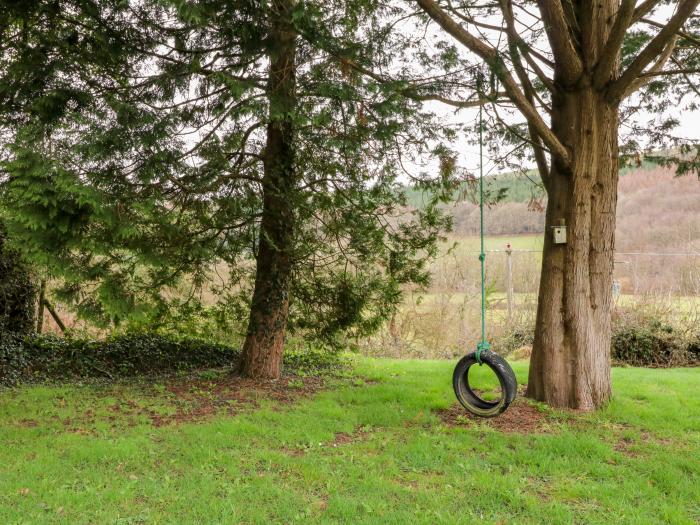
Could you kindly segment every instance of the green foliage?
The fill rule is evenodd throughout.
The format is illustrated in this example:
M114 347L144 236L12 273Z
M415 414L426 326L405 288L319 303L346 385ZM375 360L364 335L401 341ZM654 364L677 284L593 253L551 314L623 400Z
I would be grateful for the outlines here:
M180 339L149 333L117 335L104 341L65 338L49 335L32 335L24 338L8 337L3 338L3 358L1 383L9 384L20 380L27 381L62 380L66 379L131 377L143 375L151 375L202 368L229 366L236 362L239 352L231 347L190 338Z
M542 199L545 194L540 178L536 171L529 171L525 173L503 173L485 177L484 186L484 199L489 204L495 204L503 202L528 202L534 199ZM452 191L451 200L467 200L476 203L478 197L475 181L463 181ZM408 204L415 208L423 208L433 196L433 192L412 187L404 188Z
M34 330L36 318L37 289L36 280L26 263L22 259L21 254L9 246L4 228L0 222L0 332L27 333Z
M266 3L156 1L62 0L70 17L59 16L47 1L14 15L25 29L8 32L9 52L0 61L0 92L8 113L16 117L4 126L10 139L0 160L1 209L10 230L29 257L63 283L56 296L81 316L101 326L149 326L154 322L172 328L177 321L212 319L223 312L238 315L250 301L251 265L260 244L266 129L274 114L267 89L270 33L278 14ZM408 151L438 152L446 131L420 105L401 95L401 88L358 75L324 48L342 49L364 63L388 59L392 49L364 45L357 37L384 28L384 10L372 2L296 2L290 20L299 34L294 112L295 183L285 197L294 208L293 291L300 291L299 314L309 304L329 303L329 319L312 316L290 324L329 340L339 331L364 333L377 327L389 308L395 308L400 282L426 282L425 262L449 222L436 207L400 219L405 201L399 190L400 157ZM173 300L173 291L192 285L186 296L195 297L213 283L212 267L225 264L228 284L219 292L220 305L206 312L190 299ZM449 186L452 173L419 176L424 186ZM25 73L35 68L42 78L28 85ZM358 275L368 279L370 289L362 291ZM32 52L37 45L46 50L39 58ZM396 273L385 271L393 256Z
M236 366L240 353L239 348L192 337L177 337L150 332L130 333L115 335L104 340L96 340L32 334L27 336L0 332L0 385L12 385L22 382L36 382L60 380L107 379L146 377L212 368L231 368ZM346 368L347 364L340 354L325 347L302 344L293 340L285 350L283 363L286 372L302 374L317 374Z
M297 338L292 338L286 344L283 358L284 368L286 372L290 372L302 375L322 375L332 372L346 371L350 369L350 364L346 358L334 348L310 343L308 340Z
M680 332L672 326L656 319L646 319L639 321L621 323L613 331L611 355L614 362L637 366L652 366L657 367L682 366L700 362L700 354L697 350L697 341L688 340L687 334Z
M236 346L242 343L246 327L249 304L237 294L214 298L214 304L208 305L198 298L174 298L167 301L160 301L156 307L141 319L130 319L124 325L124 331L151 331L171 337L177 338L185 334L190 337Z
M23 344L24 340L23 336L15 333L0 331L0 384L16 384L21 380L29 364L30 360L27 352L25 352Z

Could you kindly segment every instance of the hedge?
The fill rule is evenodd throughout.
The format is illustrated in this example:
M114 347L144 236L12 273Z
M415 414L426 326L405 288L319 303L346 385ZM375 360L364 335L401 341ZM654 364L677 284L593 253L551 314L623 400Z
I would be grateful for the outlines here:
M152 333L138 333L115 336L104 340L93 340L43 335L21 336L0 332L0 385L11 386L19 383L51 381L67 381L99 378L112 379L162 375L193 370L236 366L240 355L238 348L194 338L178 338ZM316 374L345 368L347 364L337 353L323 348L291 346L285 350L284 365L287 372Z

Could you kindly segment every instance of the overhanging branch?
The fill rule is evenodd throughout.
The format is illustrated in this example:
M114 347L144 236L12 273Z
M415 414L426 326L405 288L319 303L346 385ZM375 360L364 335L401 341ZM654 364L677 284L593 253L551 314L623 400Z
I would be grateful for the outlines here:
M577 80L583 71L583 65L581 58L576 50L566 14L560 0L538 0L537 4L541 12L551 47L559 71L566 83L571 83Z
M636 0L622 0L613 25L602 53L594 70L593 77L593 84L595 88L600 88L606 84L613 74L613 69L626 33L631 21L634 11Z
M662 70L672 55L675 48L678 37L674 35L656 62L649 70L642 73L640 77L633 81L628 87L622 98L626 98L652 80L653 76L658 75Z
M696 45L700 46L700 38L683 31L678 30L676 34L684 39L689 41ZM659 28L663 28L665 24L646 18L641 18L640 22Z
M508 71L506 65L500 57L497 50L487 43L476 37L455 21L433 0L416 0L423 10L439 25L459 42L482 59L486 63L501 82L510 99L531 124L554 155L564 162L568 162L570 157L569 152L547 125L535 107L527 99L515 80Z
M634 11L630 24L634 24L635 23L644 17L656 7L660 2L660 0L646 0L640 4Z
M700 3L700 0L681 0L674 14L658 33L637 56L620 77L609 85L606 96L609 102L616 103L623 99L631 86L649 64L661 54L677 32L694 11Z

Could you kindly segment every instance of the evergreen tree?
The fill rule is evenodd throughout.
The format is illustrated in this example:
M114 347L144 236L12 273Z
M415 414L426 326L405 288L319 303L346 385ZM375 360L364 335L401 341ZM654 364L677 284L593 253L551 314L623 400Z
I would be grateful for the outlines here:
M21 254L10 247L6 241L6 232L0 223L0 333L6 332L24 334L34 331L37 297L37 289L36 282L30 270L21 258Z
M531 157L536 163L547 194L546 229L535 338L528 380L528 396L555 406L590 410L606 403L611 396L610 359L613 254L619 164L631 155L643 155L642 148L674 147L676 153L665 156L664 161L677 163L679 174L699 167L700 145L671 135L678 120L663 117L672 106L696 110L700 94L697 88L700 71L699 0L664 2L656 0L549 1L521 2L502 0L498 2L418 0L407 2L406 16L413 16L415 7L423 14L418 26L429 25L425 33L434 35L433 46L440 52L431 63L444 65L439 78L448 79L434 86L447 102L459 107L463 89L468 86L482 94L491 122L490 132L498 136L500 146L508 145L504 160L517 163ZM634 115L641 110L660 115L661 123L645 127L635 125ZM553 227L564 224L567 229L566 243L555 243L551 234ZM424 45L420 57L430 55ZM632 133L626 133L624 125L633 127Z
M409 218L400 218L405 204L398 179L402 151L439 144L441 130L414 100L402 96L400 87L364 77L303 35L314 27L318 34L357 46L356 37L381 26L382 13L371 3L271 1L139 2L80 1L59 3L59 21L45 28L35 20L30 25L32 38L58 47L60 28L75 35L39 96L21 105L19 124L13 125L4 168L8 227L33 258L63 278L68 293L80 294L79 311L115 320L141 315L146 318L165 301L164 291L183 277L203 284L215 262L226 261L230 280L250 302L242 365L243 374L258 377L278 378L286 327L332 339L342 332L366 333L377 328L399 303L401 283L427 283L426 259L434 254L439 232L449 224L434 203ZM24 82L16 71L27 67L22 53L4 56L4 86ZM452 173L444 170L437 177L421 176L420 183L450 186ZM252 290L247 286L251 259L256 260Z

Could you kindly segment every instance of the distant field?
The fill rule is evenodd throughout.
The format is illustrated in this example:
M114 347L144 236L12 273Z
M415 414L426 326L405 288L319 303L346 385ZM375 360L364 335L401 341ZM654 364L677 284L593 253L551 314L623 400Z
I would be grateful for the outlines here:
M672 306L680 313L685 312L690 313L700 309L700 296L678 296L662 297L638 296L627 294L621 294L615 298L615 302L618 306L629 307L655 301L660 305ZM514 293L514 304L516 308L535 304L537 297L537 293ZM488 293L487 301L489 305L498 309L505 306L507 298L506 293L500 292ZM450 294L447 300L452 304L460 304L467 300L477 298L474 293L455 292ZM426 308L445 297L445 294L433 293L422 293L420 303Z
M432 283L426 291L416 290L407 292L402 306L392 322L373 343L374 348L382 348L384 353L378 354L375 349L369 354L396 357L419 357L450 358L457 354L459 349L473 346L480 336L480 289L479 238L475 236L453 237L443 244L441 256L431 265ZM485 239L485 250L498 250L487 254L486 264L487 314L487 330L493 344L510 344L510 335L514 333L530 333L534 327L542 256L543 234L490 236ZM692 267L673 266L661 260L635 260L631 257L618 257L632 262L616 264L614 278L622 285L622 293L615 297L616 316L640 315L674 326L682 331L692 329L700 319L700 294L693 294L690 286L668 288L665 281L655 282L654 277L658 271L675 272L674 284L692 283L698 274ZM507 257L503 251L509 242L512 247L512 279L514 294L512 314L509 319L507 297Z
M489 236L485 238L485 250L505 250L508 243L511 244L512 249L517 250L531 250L542 251L544 239L543 234L532 234L528 235L509 235ZM451 249L458 254L467 254L470 252L478 253L480 246L480 239L477 235L467 237L450 237L444 244L445 250Z

